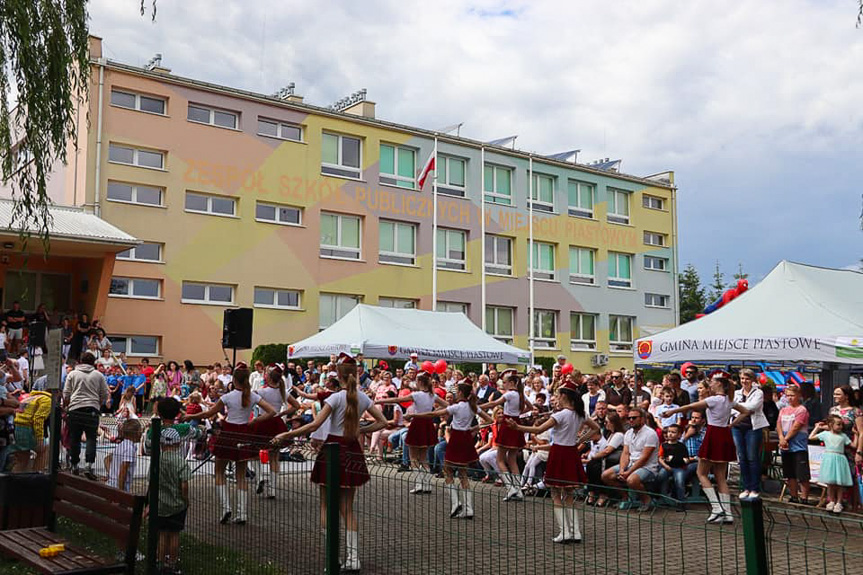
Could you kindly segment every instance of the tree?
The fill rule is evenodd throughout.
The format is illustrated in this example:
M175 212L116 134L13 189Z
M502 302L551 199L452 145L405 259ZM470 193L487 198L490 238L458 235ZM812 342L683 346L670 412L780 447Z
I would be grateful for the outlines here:
M691 264L687 264L679 280L680 302L680 316L679 320L681 324L695 319L696 314L701 313L706 305L706 300L705 289L701 286L701 282L697 269Z
M748 273L745 273L742 266L742 263L738 262L738 271L733 276L733 280L729 286L730 287L736 287L738 281L741 280L748 279Z
M719 262L717 259L713 278L713 282L710 287L711 289L709 297L711 301L714 301L722 296L726 288L724 281L724 275L720 268Z

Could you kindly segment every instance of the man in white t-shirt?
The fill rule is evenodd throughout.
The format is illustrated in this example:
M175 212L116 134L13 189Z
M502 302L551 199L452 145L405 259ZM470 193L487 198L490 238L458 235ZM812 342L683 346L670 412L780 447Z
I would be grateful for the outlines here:
M651 498L646 494L646 485L653 483L659 468L659 438L656 432L645 424L645 411L639 407L629 410L628 421L631 427L624 436L624 445L620 460L620 464L612 467L603 472L602 479L605 484L617 487L625 487L640 493L641 506L640 511L649 510Z
M26 350L22 349L17 360L18 365L18 369L22 379L22 384L24 389L28 389L29 375L29 362L27 352Z
M392 379L393 384L395 385L397 389L401 389L402 379L404 376L404 370L401 368L396 368L395 375Z
M418 353L410 353L410 360L406 362L403 369L407 372L412 369L419 371L418 357Z

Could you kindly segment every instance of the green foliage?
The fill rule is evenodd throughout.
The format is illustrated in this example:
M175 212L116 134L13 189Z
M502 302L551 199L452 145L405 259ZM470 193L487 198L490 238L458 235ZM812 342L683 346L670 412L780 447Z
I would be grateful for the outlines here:
M739 280L748 279L749 274L744 272L743 268L742 263L738 262L738 270L733 276L733 281L728 286L732 288L737 286L737 281Z
M284 343L280 344L266 344L257 346L253 352L252 357L252 363L260 360L264 365L268 365L276 363L285 363L287 360L287 348L288 344Z
M556 362L556 356L535 356L534 361L535 364L542 366L543 369L547 370L549 374L551 374L553 366Z
M475 373L478 375L483 373L482 367L482 363L471 363L467 362L465 363L453 364L451 367L455 369L459 369L466 375L471 372Z
M710 287L711 289L709 296L709 301L714 301L722 296L722 295L726 289L723 272L721 271L719 262L717 259L713 278L713 282Z
M685 323L694 319L697 314L702 312L707 303L706 299L705 290L701 285L701 281L697 269L691 264L687 264L679 279L680 303L680 324Z

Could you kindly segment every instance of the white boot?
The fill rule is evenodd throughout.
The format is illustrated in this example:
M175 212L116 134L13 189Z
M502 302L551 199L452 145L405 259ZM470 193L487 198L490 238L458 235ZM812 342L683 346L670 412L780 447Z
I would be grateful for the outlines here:
M520 478L517 474L509 473L508 476L511 487L508 492L507 497L509 501L520 501L524 499L522 491L521 492Z
M730 501L730 493L718 493L718 496L722 511L722 516L719 520L720 524L721 523L729 524L734 522Z
M465 519L473 520L474 516L473 499L473 493L469 488L465 488L467 489L462 489L464 502L462 513L457 517Z
M360 562L358 558L358 533L355 531L346 531L346 558L345 562L342 566L342 570L347 571L360 571Z
M248 490L237 490L237 514L234 523L240 525L245 525L247 521L247 514Z
M410 494L422 494L424 489L423 470L420 468L419 470L414 472L414 488L410 490Z
M269 499L274 499L276 496L276 487L278 483L279 472L277 470L276 472L270 471L268 480L266 484L266 497Z
M580 529L580 524L578 512L576 507L565 508L565 517L567 524L568 532L567 541L571 541L579 544L582 540Z
M711 513L706 522L712 523L718 521L723 515L723 509L719 502L715 488L711 487L709 488L703 488L702 490L711 505Z
M553 543L562 543L566 540L567 532L565 514L564 508L555 506L553 508L553 512L556 525L559 525L560 530L557 536L553 538Z
M460 497L459 488L454 484L447 484L446 489L450 492L451 506L450 518L455 518L462 512L463 508L462 502L460 501Z
M217 485L216 488L217 493L222 509L222 516L219 523L225 524L229 522L232 514L230 495L229 496L227 485Z
M431 484L432 486L433 474L429 471L424 469L423 474L423 493L431 493L432 489Z

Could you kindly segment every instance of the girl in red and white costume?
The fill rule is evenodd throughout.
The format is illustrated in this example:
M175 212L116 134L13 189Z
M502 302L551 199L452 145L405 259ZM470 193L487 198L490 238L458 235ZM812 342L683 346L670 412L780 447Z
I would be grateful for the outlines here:
M557 404L560 409L539 426L527 426L519 425L513 420L507 420L507 425L518 432L539 434L554 427L553 440L546 468L544 481L547 486L551 487L555 520L560 527L560 533L552 540L557 543L581 542L579 519L573 496L576 484L588 482L577 445L583 442L580 433L582 427L587 427L594 432L600 431L599 425L591 419L585 417L584 403L573 381L568 381L557 389Z
M266 498L271 499L275 498L275 489L280 471L279 450L270 444L271 440L279 434L288 431L283 416L292 414L302 407L299 403L291 394L287 393L285 381L281 367L277 365L268 368L264 375L264 384L257 392L276 412L275 416L255 426L254 431L260 447L269 451L269 478L265 477L263 467L258 460L256 467L258 482L256 493L261 495L266 489Z
M238 362L233 374L233 382L234 390L221 396L211 408L196 414L183 416L183 421L207 419L219 414L225 408L227 416L221 423L221 430L216 438L213 453L215 457L215 485L222 508L221 524L226 524L232 519L232 508L225 477L225 471L229 461L235 462L235 474L237 485L237 499L235 523L244 526L247 520L248 487L246 477L247 462L256 457L254 430L255 426L275 416L275 410L256 393L251 391L249 381L249 370L245 362ZM250 421L252 410L256 405L263 413Z
M381 412L367 395L358 392L357 365L352 356L342 352L337 367L337 373L341 390L329 396L314 421L297 429L280 434L273 439L273 445L279 447L285 440L312 433L328 420L330 427L326 443L340 443L339 457L341 490L340 499L340 513L346 524L346 560L342 567L345 571L357 571L361 568L358 556L358 521L352 508L356 489L367 482L370 478L361 446L358 439L359 433L371 433L386 426L386 421ZM320 485L321 500L326 500L326 451L322 450L317 457L311 476L311 481ZM372 415L375 421L361 430L359 426L360 417L367 411Z
M516 424L522 413L532 408L532 404L525 398L523 381L516 374L510 374L504 378L505 393L499 398L480 406L484 411L502 404L504 411L504 425L499 426L499 434L496 440L497 450L497 462L500 469L500 476L504 483L509 489L503 501L520 501L524 498L522 493L517 460L519 451L526 445L524 434L505 422L509 420Z
M414 421L418 418L426 418L452 416L450 437L445 449L444 468L446 488L450 491L451 505L450 518L474 519L473 503L473 492L471 491L467 472L468 466L479 459L475 446L475 434L472 428L474 418L478 417L489 424L493 422L492 417L477 407L476 398L470 383L458 383L457 388L457 402L440 410L413 415ZM457 469L459 474L461 489L454 485L454 473Z
M413 467L419 470L414 488L410 490L411 494L431 493L432 475L430 471L428 457L428 449L439 443L432 419L425 417L415 418L410 422L404 443L408 446L411 463ZM394 398L380 399L374 403L378 404L401 403L409 396L414 408L413 416L432 412L436 406L446 407L448 403L434 393L434 383L428 373L422 373L417 376L418 391L414 391L408 396Z

